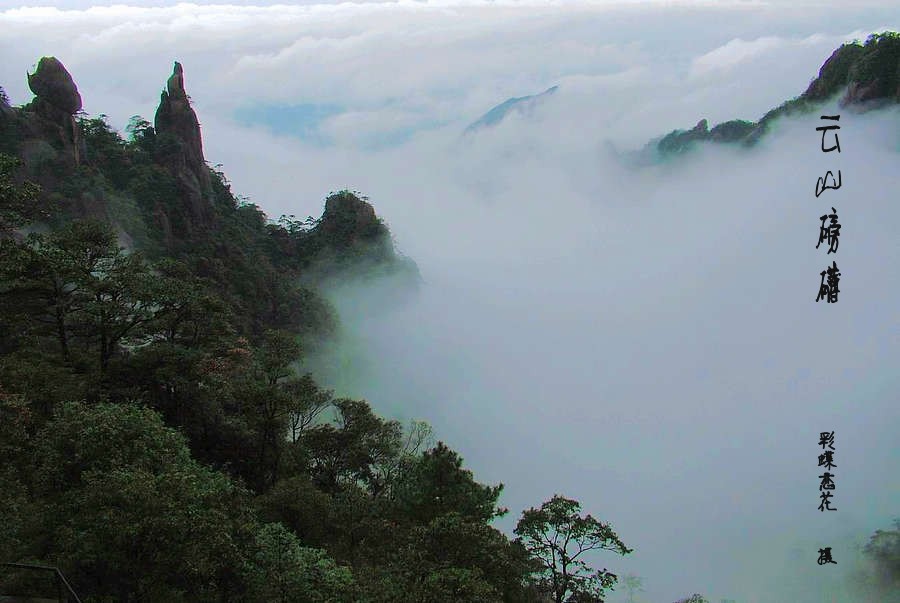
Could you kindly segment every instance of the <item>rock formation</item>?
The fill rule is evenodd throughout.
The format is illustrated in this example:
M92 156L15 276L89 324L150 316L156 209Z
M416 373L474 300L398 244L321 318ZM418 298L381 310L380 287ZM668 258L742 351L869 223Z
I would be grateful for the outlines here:
M82 99L71 76L59 60L54 57L44 57L39 61L35 74L28 74L28 84L33 93L42 101L71 115L81 110L82 106Z
M159 143L158 162L168 168L175 177L188 214L185 226L189 231L196 227L202 229L211 226L213 219L211 176L203 155L200 125L185 89L183 67L175 61L173 73L167 81L166 88L161 94L160 103L155 115L155 128Z
M39 62L35 73L27 76L29 86L36 97L30 106L31 111L45 121L48 128L55 129L65 149L70 151L75 164L80 164L84 157L84 148L80 129L74 116L82 107L82 99L70 74L59 60L54 57L42 57Z
M373 206L353 193L343 191L327 197L323 215L313 232L325 242L327 246L340 251L367 246L383 244L387 233L386 227L378 220Z
M296 238L297 243L296 252L300 257L311 258L305 273L308 281L322 284L356 278L366 279L388 277L395 279L396 293L401 295L389 303L395 306L411 287L415 288L422 279L414 262L396 252L389 229L377 216L375 210L366 198L356 193L345 190L330 194L326 199L324 212L314 228Z

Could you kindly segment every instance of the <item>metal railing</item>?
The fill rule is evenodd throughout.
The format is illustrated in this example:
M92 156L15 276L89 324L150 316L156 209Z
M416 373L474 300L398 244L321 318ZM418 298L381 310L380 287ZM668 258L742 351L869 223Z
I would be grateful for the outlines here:
M56 580L57 593L59 601L74 601L74 603L81 603L81 601L68 582L60 570L57 567L32 564L6 562L8 563L0 563L0 567L7 567L17 569L44 571L53 573ZM5 596L1 592L0 596Z

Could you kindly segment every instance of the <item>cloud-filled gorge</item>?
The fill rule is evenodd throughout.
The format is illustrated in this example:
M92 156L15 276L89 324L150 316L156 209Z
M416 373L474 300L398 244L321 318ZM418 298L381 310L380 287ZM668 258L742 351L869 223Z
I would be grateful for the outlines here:
M460 452L480 482L506 485L500 502L512 511L496 524L510 534L521 511L559 493L578 499L593 516L612 523L634 554L594 556L597 566L645 577L644 601L670 602L693 593L748 603L862 601L852 585L860 555L855 547L900 514L900 412L898 408L900 209L897 204L900 115L896 105L867 113L826 105L820 114L841 114L840 154L820 152L819 113L781 119L754 148L710 144L658 164L637 168L627 154L673 129L740 118L754 120L805 89L825 59L843 42L900 26L891 4L801 10L788 3L659 4L404 2L269 7L220 6L16 8L0 11L0 80L15 104L30 99L21 73L43 55L59 56L78 83L88 113L104 111L119 130L133 113L151 115L172 60L179 60L203 130L205 156L225 170L233 186L273 217L318 215L327 192L346 188L367 194L401 251L417 263L423 280L418 292L395 295L392 281L340 283L329 292L342 320L340 335L306 363L319 379L340 394L367 399L382 416L429 421L439 438ZM839 304L815 303L820 273L832 259L816 248L820 215L834 205L841 219ZM823 430L837 432L837 514L818 513L817 438ZM508 98L533 95L560 86L528 113L511 112L498 124L464 135L465 127ZM843 172L843 188L814 197L815 180L830 169ZM822 569L815 560L821 546L833 546L839 565ZM621 587L607 600L627 600Z

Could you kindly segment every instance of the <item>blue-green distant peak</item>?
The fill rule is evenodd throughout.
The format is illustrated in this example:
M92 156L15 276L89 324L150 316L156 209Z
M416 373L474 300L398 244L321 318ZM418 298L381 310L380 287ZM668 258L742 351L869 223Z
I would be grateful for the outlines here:
M467 133L486 127L494 126L500 122L513 110L523 113L530 112L534 107L548 96L556 92L559 87L555 85L538 94L520 97L511 98L496 106L466 128Z

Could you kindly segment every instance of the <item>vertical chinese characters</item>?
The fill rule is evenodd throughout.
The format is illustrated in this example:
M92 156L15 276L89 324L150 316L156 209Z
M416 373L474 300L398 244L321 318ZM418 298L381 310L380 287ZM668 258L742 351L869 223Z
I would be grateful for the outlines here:
M818 457L818 466L826 468L824 473L818 476L820 480L819 490L820 494L820 503L818 508L821 512L838 510L831 506L831 499L835 489L834 474L828 470L835 468L834 459L834 452L835 432L820 432L819 444L823 452ZM825 547L818 550L819 555L817 563L821 565L838 563L832 557L832 547Z
M827 254L837 253L841 226L838 221L837 209L831 207L832 213L820 217L821 225L816 250L825 242L828 246ZM831 267L827 267L820 273L821 279L818 294L815 301L818 302L824 299L828 303L838 303L839 283L841 272L834 260ZM836 130L840 129L840 125L817 126L816 131L822 131L821 152L829 153L834 151L841 152L839 139ZM824 176L818 178L815 188L815 194L817 198L827 190L838 190L842 185L842 175L839 169L836 178L830 169ZM819 119L833 121L840 121L840 115L822 115ZM826 148L826 136L833 130L833 144Z

